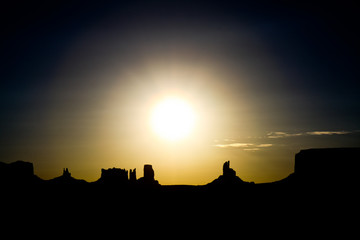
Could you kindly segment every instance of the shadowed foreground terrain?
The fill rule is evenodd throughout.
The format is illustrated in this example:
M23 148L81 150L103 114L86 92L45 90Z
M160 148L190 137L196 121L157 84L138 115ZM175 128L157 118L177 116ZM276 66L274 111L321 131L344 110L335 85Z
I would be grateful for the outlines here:
M212 225L243 224L242 222L260 222L272 225L276 218L279 224L288 224L295 219L306 218L307 224L315 224L320 219L327 221L333 221L350 212L357 203L358 180L357 169L353 166L360 158L360 148L340 148L336 149L317 149L301 150L295 157L295 171L283 180L270 183L256 184L243 181L230 166L230 161L225 162L223 166L223 174L208 184L199 186L183 185L162 186L155 178L155 172L151 165L145 165L143 171L143 177L138 178L136 169L127 170L118 168L102 169L100 179L94 182L88 182L74 178L67 168L63 168L63 175L50 180L43 180L35 175L32 163L19 161L8 164L0 163L1 206L5 207L9 214L4 217L10 223L26 222L32 226L33 217L37 216L41 223L56 228L81 224L87 224L91 225L100 220L107 226L121 222L125 226L136 223L142 226L152 227L161 224L165 226L173 226L173 224L189 224L194 227L198 224ZM60 224L52 225L51 221L63 221L59 219L66 219Z

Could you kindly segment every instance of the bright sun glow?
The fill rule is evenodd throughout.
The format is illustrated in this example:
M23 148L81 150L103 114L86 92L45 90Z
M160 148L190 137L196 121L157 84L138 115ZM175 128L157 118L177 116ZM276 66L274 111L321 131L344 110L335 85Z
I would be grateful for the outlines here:
M194 126L195 120L195 116L193 111L188 103L180 99L174 98L168 98L159 103L155 108L152 113L151 120L151 124L154 131L161 137L167 140L179 140L184 138L190 134Z

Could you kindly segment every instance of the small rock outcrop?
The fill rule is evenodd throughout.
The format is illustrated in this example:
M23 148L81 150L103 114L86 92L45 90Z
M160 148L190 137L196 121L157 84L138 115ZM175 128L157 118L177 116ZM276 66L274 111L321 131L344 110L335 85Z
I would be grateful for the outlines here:
M231 168L230 167L230 161L226 161L223 165L223 175L221 175L216 179L210 183L208 184L211 186L215 186L219 185L224 186L230 186L235 185L242 184L246 183L237 176L236 175L236 171Z
M68 169L68 168L64 168L63 171L63 177L69 178L70 176L71 178L71 174Z
M85 182L87 181L83 180L76 179L70 175L72 174L70 173L68 168L63 168L63 173L61 176L54 178L50 180L48 180L49 183L63 185L63 184L67 185L71 185L82 184L87 183Z

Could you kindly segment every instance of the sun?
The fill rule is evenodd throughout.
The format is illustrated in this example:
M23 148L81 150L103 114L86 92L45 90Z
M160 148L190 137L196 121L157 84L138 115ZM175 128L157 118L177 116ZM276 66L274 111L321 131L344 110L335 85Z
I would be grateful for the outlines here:
M184 139L186 137L191 133L194 127L195 121L195 115L192 109L189 104L185 101L181 99L177 98L166 98L157 104L154 109L151 116L151 125L154 132L160 137L164 139L172 141Z

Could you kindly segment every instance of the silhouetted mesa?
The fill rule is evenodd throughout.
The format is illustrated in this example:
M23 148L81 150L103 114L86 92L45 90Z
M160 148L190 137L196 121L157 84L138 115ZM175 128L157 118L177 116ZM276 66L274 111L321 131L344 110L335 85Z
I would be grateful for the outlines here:
M101 176L99 180L97 182L109 184L124 184L128 183L128 171L124 169L116 168L110 168L108 169L101 169Z
M19 161L18 161L11 163L7 164L7 163L0 162L0 183L7 184L28 184L33 182L36 178L34 174L34 171L33 164L29 162Z
M322 185L328 185L329 187L340 184L344 185L355 184L355 182L359 182L358 177L358 170L356 167L360 159L360 148L327 148L323 149L314 149L302 150L295 155L295 168L294 177L298 183Z
M144 177L138 179L138 183L148 185L159 185L158 181L154 179L154 171L152 167L153 166L149 164L145 164L144 167Z
M140 183L138 184L154 185L158 185L159 183L154 178L154 171L152 168L152 166L147 164L148 165L144 165L144 177L140 178L137 181L136 176L136 169L130 169L129 178L128 175L128 170L117 168L102 169L101 171L101 175L100 179L96 181L96 183L115 184L126 184L130 183L133 184Z
M291 174L286 178L276 182L263 184L257 184L261 186L290 186L292 190L296 186L305 186L305 189L313 189L317 190L322 188L330 190L336 185L342 188L353 187L359 183L357 164L360 159L360 148L328 148L326 149L314 149L302 150L295 155L295 172ZM79 180L72 177L68 168L63 168L63 175L50 180L43 180L34 175L33 163L18 161L11 163L6 163L0 162L0 186L9 186L16 185L16 187L23 185L27 187L31 184L41 184L54 183L58 185L66 184L67 188L70 184L87 183L85 180ZM101 169L101 177L94 183L116 184L138 188L135 186L160 186L159 182L154 178L155 174L151 164L144 165L144 176L137 180L136 177L136 169L131 170L128 177L128 170L117 168ZM220 188L226 188L229 186L240 186L249 185L249 182L245 182L237 176L235 171L230 166L230 161L226 161L223 165L223 174L213 181L205 186L209 187L216 186ZM179 187L174 187L170 189L179 189ZM196 186L197 189L202 186ZM89 186L94 186L90 183ZM186 189L191 189L187 186ZM165 187L167 189L171 188Z

